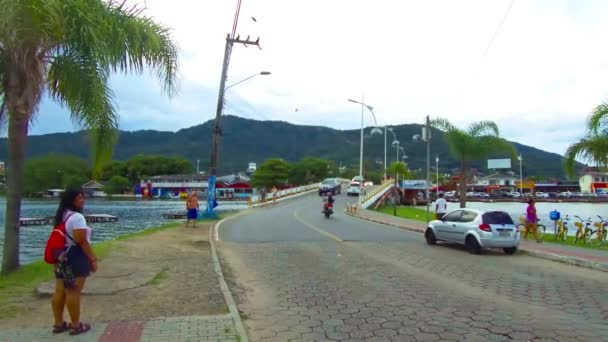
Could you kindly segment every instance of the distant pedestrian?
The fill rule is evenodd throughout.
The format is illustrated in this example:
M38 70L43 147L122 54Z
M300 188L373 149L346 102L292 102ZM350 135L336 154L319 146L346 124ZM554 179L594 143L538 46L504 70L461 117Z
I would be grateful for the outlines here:
M84 197L82 192L78 190L69 190L62 194L61 200L55 218L55 225L65 223L66 241L66 258L54 266L56 279L55 290L52 300L52 307L54 319L53 333L61 333L70 330L70 335L77 335L91 330L91 325L80 321L80 307L81 295L86 279L91 273L97 271L97 259L90 244L92 230L87 224L82 212L84 207ZM71 324L65 323L63 315L66 306L71 320Z
M534 198L530 197L528 199L528 206L526 212L526 221L524 233L523 238L527 240L528 234L532 233L539 244L542 240L538 231L538 220L537 211L536 211Z
M277 196L277 191L278 191L276 186L273 186L272 191L272 193L273 201L276 202Z
M187 216L186 228L188 227L190 222L193 222L192 227L196 229L196 222L198 218L199 205L198 196L196 191L193 191L188 198L186 202Z
M439 193L438 198L436 201L435 211L436 215L436 219L439 220L443 219L443 218L447 212L447 202L444 197L444 193Z

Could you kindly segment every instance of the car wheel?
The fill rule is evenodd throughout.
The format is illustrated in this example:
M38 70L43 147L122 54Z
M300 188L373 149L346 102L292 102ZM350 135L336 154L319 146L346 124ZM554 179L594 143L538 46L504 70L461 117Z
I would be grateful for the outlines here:
M514 254L517 250L517 247L509 247L507 248L503 248L504 253L510 255Z
M471 235L469 235L466 239L466 247L470 254L480 254L481 252L481 247L475 237Z
M434 232L431 230L433 229L427 229L425 233L425 238L428 245L435 245L437 241Z

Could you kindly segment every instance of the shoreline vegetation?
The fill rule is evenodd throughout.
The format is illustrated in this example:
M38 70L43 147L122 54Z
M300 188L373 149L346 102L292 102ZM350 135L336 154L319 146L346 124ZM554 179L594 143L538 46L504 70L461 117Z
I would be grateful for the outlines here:
M41 259L27 264L21 265L16 271L6 275L0 275L0 314L0 318L7 317L14 315L19 306L20 298L26 295L34 293L38 285L44 282L52 280L54 276L51 270L51 266ZM93 248L100 261L103 261L108 255L121 241L141 238L159 232L179 228L184 226L184 221L181 220L158 226L155 226L136 232L119 236L112 239L93 244ZM201 220L201 224L215 221ZM226 214L221 214L219 219L226 217Z

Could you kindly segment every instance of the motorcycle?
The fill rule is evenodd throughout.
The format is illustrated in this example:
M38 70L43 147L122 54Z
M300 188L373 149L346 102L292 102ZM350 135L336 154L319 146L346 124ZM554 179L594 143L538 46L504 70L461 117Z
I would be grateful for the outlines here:
M328 202L327 198L325 198L324 201L323 211L322 212L326 218L330 218L330 215L333 214L333 204Z

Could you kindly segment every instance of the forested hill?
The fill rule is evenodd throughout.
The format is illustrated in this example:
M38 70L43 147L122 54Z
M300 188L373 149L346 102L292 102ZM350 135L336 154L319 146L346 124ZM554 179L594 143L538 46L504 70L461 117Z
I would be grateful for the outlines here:
M265 158L278 157L293 161L310 156L326 158L345 165L358 165L360 136L360 130L337 130L325 127L296 125L279 121L259 121L226 115L223 119L223 132L220 155L220 172L224 173L246 169L248 161L260 164ZM173 132L146 130L130 132L121 132L113 159L124 160L139 154L152 154L170 156L181 156L195 162L200 158L202 170L208 165L211 138L212 120L203 124ZM90 150L85 132L49 134L29 137L28 148L28 157L40 156L52 153L69 154L88 159ZM524 175L544 177L563 177L562 156L515 143L516 148L524 155ZM421 126L416 124L407 124L393 127L406 152L410 168L416 169L425 167L426 149L424 143L413 141L412 136L421 132ZM376 162L383 161L384 149L384 136L378 134L370 135L370 129L366 129L365 156L367 167L373 168L380 167ZM441 171L458 167L458 162L450 155L449 148L443 139L440 132L436 131L432 142L431 153L433 167L435 155L439 155ZM3 137L0 141L0 160L7 160L7 140ZM389 162L394 161L396 152L391 146L392 135L388 134ZM484 170L486 161L480 161L474 165ZM513 164L514 170L518 170L518 166Z

